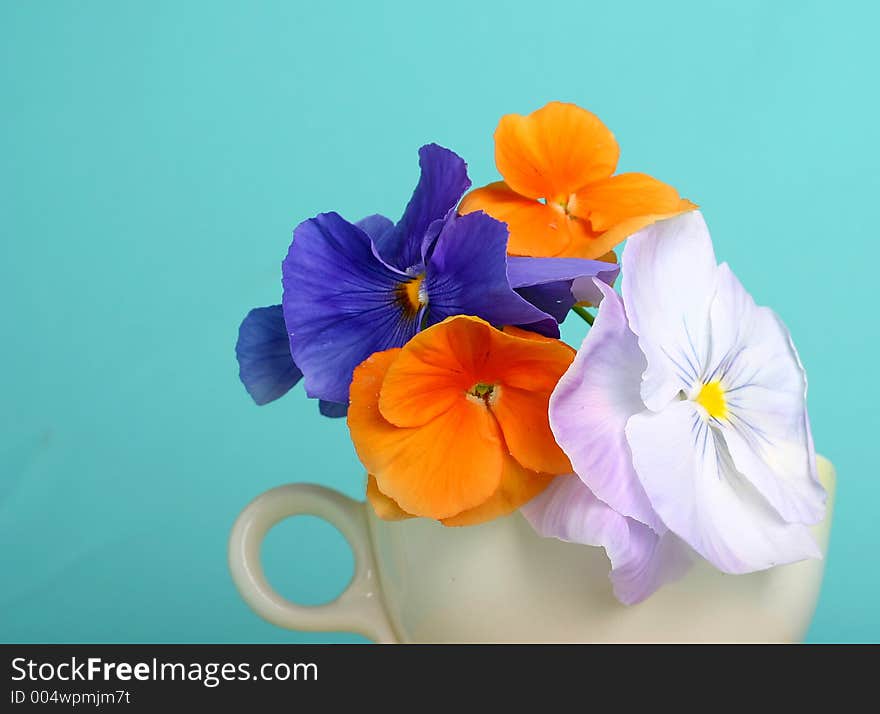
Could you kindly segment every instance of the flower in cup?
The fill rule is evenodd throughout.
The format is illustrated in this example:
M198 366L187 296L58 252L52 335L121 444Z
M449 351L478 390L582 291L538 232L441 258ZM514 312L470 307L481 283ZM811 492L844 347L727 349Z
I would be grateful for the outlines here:
M541 534L606 547L612 560L615 592L623 602L636 602L682 571L681 551L695 552L724 572L738 575L821 555L808 527L824 516L825 493L819 482L806 407L806 376L787 330L772 310L757 306L727 265L717 264L708 230L699 211L655 224L630 238L622 256L622 299L607 285L597 285L604 295L595 322L572 365L557 385L550 402L550 424L577 475L527 505L523 512Z
M337 416L345 415L353 369L371 354L403 345L421 330L456 314L472 314L498 325L518 325L556 338L559 324L576 300L596 300L599 296L590 278L597 276L610 283L617 275L617 266L593 260L508 258L506 251L508 234L504 224L481 212L459 217L454 210L469 183L465 162L453 152L433 144L420 149L421 178L398 224L375 214L354 225L335 213L323 213L298 225L283 265L283 296L281 308L248 316L240 329L240 343L246 336L249 360L240 362L242 381L255 399L281 396L294 371L303 375L307 395L320 399L322 413ZM285 365L277 338L282 331L289 337L289 361Z
M458 211L463 214L481 210L508 224L510 235L508 250L514 256L568 256L614 260L612 249L629 235L656 220L695 208L694 204L680 197L674 188L643 173L625 173L614 175L620 151L613 135L594 114L573 104L552 102L526 116L511 114L502 117L495 132L495 161L503 180L474 190L465 196Z
M347 422L357 454L370 475L367 496L377 514L389 520L414 516L436 519L450 526L474 525L512 512L544 490L558 474L571 473L571 465L550 431L547 412L550 393L573 359L574 350L560 341L515 328L497 329L479 318L458 315L433 326L414 337L403 347L375 353L355 369Z

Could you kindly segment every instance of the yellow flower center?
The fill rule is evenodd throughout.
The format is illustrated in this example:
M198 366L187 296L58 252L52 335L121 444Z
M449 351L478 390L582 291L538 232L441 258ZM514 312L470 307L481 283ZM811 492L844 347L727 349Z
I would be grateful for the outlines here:
M706 410L710 417L721 419L726 418L728 411L723 388L718 380L703 385L695 400L699 404Z
M398 300L408 317L415 317L418 312L427 302L427 297L422 289L425 276L421 274L406 282L397 286L397 296Z

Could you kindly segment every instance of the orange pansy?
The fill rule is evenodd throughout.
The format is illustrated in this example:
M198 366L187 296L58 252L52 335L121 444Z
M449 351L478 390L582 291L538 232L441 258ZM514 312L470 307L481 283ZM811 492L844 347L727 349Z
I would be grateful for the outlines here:
M448 525L470 525L508 514L541 492L557 474L571 473L571 466L549 429L548 399L557 382L571 363L575 352L565 343L513 328L500 331L477 317L454 316L420 333L402 347L374 354L354 370L348 422L356 452L370 475L366 496L379 517L392 520L415 516L437 519Z
M645 174L629 173L614 175L619 155L618 145L611 131L592 113L573 104L553 102L527 116L511 114L501 118L495 133L496 165L504 180L473 190L464 197L458 210L462 214L482 210L509 226L508 253L521 256L602 258L629 235L657 220L696 208L695 204L680 197L675 189Z

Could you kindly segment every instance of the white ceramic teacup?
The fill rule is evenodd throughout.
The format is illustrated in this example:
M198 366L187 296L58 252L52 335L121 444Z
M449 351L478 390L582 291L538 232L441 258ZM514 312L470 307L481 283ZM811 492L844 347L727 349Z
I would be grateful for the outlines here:
M237 519L230 537L229 562L233 578L245 601L264 619L288 629L359 632L381 643L414 642L799 642L806 633L817 602L825 561L806 561L744 576L725 575L701 561L680 581L666 586L637 606L623 606L613 597L608 576L610 566L603 550L539 537L519 513L478 526L450 529L422 518L390 523L378 519L368 505L316 484L292 484L269 490L249 504ZM299 606L281 597L268 583L260 563L260 548L267 531L282 519L303 513L324 518L344 533L356 556L355 574L345 591L334 602L314 607ZM813 529L824 555L827 551L836 474L829 460L818 458L820 477L829 495L826 519Z

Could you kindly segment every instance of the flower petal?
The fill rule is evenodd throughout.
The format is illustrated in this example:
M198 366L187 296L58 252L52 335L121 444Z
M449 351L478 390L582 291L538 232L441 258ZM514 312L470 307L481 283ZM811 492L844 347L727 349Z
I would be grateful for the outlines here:
M294 232L294 240L282 265L284 290L282 303L294 360L303 372L307 395L329 401L346 404L353 369L371 353L402 345L418 330L419 316L408 316L398 301L398 286L411 278L380 260L367 234L334 213L325 213L301 223Z
M509 232L507 251L510 255L524 256L549 257L566 254L587 258L599 258L608 248L591 250L591 243L596 236L585 221L568 216L560 207L548 205L531 198L522 197L503 182L496 182L470 192L464 197L458 211L463 215L478 211L483 211L507 225Z
M258 405L263 405L279 398L288 392L303 376L291 356L289 340L281 305L252 309L240 325L236 351L239 367L239 376L248 393Z
M734 466L722 436L714 431L698 406L690 401L677 401L659 413L644 412L630 418L626 430L636 471L652 504L667 527L721 571L736 574L751 572L808 558L821 558L821 554L806 525L786 523Z
M644 599L662 585L682 576L689 564L685 548L670 534L660 537L646 526L620 514L597 498L576 475L558 476L543 493L522 507L521 511L536 531L543 537L553 537L569 542L604 547L612 564L611 579L615 595L623 604L633 604Z
M441 520L444 526L454 527L475 525L507 515L530 501L550 485L556 477L552 474L539 473L526 469L510 456L505 456L501 480L498 488L488 500L473 508L451 517Z
M814 524L824 517L825 492L818 479L806 408L806 377L788 331L772 310L758 306L726 264L719 266L718 288L711 309L712 335L712 353L709 379L720 379L724 388L728 417L721 420L721 428L736 467L787 521Z
M384 377L401 350L394 349L374 354L356 368L352 384L348 423L358 457L370 473L375 475L379 490L412 515L438 519L448 518L485 502L499 487L505 455L504 445L497 423L484 404L462 397L459 402L431 422L417 428L398 428L384 419L379 409L379 397Z
M341 418L347 416L348 407L348 403L337 403L324 400L319 400L319 410L322 415L331 418Z
M603 179L587 186L577 193L569 208L572 213L582 219L589 221L594 231L604 232L626 220L642 216L678 213L682 208L682 202L676 189L646 174L640 173L625 173Z
M641 388L642 399L649 409L658 411L668 404L683 390L687 393L700 376L708 358L710 342L708 325L710 304L715 290L717 267L710 236L702 215L697 211L651 225L630 238L622 254L622 292L630 328L638 336L639 344L648 361Z
M561 323L575 302L586 301L597 304L601 299L601 294L593 283L592 278L597 277L611 286L619 273L619 265L605 261L570 258L540 258L508 257L508 276L511 286L528 301L554 317Z
M476 213L455 218L446 224L437 239L427 266L424 286L427 297L427 325L439 323L448 317L458 315L475 315L495 325L520 325L552 337L559 337L558 322L551 316L529 303L512 289L508 280L506 250L507 231L503 224L484 214Z
M495 155L497 168L506 181L517 193L530 198L565 199L588 184L611 175L615 170L619 155L619 149L613 134L594 114L573 104L558 102L551 102L527 116L508 114L501 119L495 132Z
M404 511L399 506L395 501L384 494L379 489L374 475L368 475L368 480L366 494L367 501L369 502L377 516L383 520L396 521L412 518L413 516Z
M521 389L503 384L498 389L496 399L491 403L490 408L501 427L504 438L511 455L523 466L529 470L553 474L570 473L572 468L568 458L555 440L548 419L549 391L538 391Z
M423 240L430 226L435 220L442 219L456 206L464 193L471 186L467 173L467 166L463 159L453 152L436 144L428 144L419 149L420 179L402 217L383 246L383 258L399 269L405 270L421 262Z
M635 518L661 534L666 529L650 502L633 467L632 458L625 434L627 419L645 409L640 397L640 382L646 363L635 336L629 329L623 304L614 290L600 281L595 281L603 296L596 319L568 371L562 376L551 397L549 411L550 425L559 444L571 460L574 471L596 496L623 515Z
M355 225L368 235L380 254L378 255L384 255L387 251L387 242L394 231L394 224L391 219L376 213L371 216L367 216L358 221Z
M384 419L399 427L416 427L438 418L466 396L468 391L478 380L477 374L483 374L486 357L491 348L491 333L495 331L483 321L463 317L447 321L440 329L428 329L415 336L390 366L383 380L379 398L379 409Z

